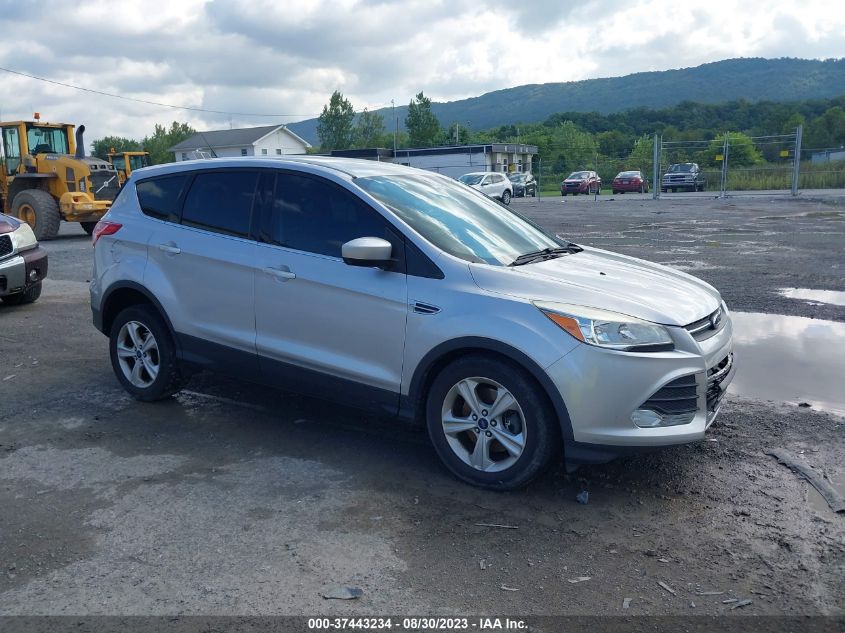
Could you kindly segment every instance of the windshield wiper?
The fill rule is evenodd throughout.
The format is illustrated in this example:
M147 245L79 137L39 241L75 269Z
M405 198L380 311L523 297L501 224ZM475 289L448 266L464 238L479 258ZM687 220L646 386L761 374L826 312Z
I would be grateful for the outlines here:
M509 266L517 266L527 264L536 261L541 261L558 257L564 254L568 254L580 252L584 249L573 243L568 243L566 246L554 248L548 248L523 254L517 257Z

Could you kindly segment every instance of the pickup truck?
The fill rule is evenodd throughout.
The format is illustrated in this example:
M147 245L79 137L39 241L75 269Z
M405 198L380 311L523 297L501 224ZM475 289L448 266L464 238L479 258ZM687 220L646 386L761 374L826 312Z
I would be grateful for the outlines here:
M680 189L690 191L704 191L706 182L703 174L700 169L697 163L679 163L670 165L666 173L663 175L661 183L661 191L665 194L670 188L673 193Z
M4 304L15 305L34 302L41 294L42 280L47 274L48 260L46 251L40 247L30 226L16 218L0 213L0 299Z

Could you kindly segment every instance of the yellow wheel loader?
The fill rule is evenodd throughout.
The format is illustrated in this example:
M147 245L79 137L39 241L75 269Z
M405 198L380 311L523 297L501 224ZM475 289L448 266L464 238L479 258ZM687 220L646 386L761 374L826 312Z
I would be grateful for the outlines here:
M37 114L34 121L0 122L0 138L2 142L2 156L0 162L0 210L19 218L31 226L38 240L48 240L54 238L58 232L61 221L78 222L87 233L91 234L97 221L106 213L119 190L119 176L113 165L100 159L85 156L83 138L84 124L74 133L74 124L41 123Z
M137 151L132 151L116 152L113 148L108 155L108 162L114 166L118 174L120 187L129 178L133 170L152 165L151 164L149 152Z

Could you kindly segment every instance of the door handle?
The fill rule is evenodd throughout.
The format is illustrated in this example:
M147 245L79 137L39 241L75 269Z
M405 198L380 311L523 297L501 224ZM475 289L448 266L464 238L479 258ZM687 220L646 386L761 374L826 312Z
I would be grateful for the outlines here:
M158 245L159 250L166 253L171 254L181 254L181 249L172 242L167 243Z
M265 268L265 271L270 274L283 281L291 280L296 278L296 274L289 270L288 266L280 266L278 267L269 267Z

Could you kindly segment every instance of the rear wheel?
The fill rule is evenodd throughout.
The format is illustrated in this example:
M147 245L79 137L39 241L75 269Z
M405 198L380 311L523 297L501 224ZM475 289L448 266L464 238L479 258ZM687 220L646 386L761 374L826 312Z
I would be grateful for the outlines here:
M9 305L21 305L35 302L40 296L42 289L42 282L37 282L31 286L24 292L2 297L3 302Z
M482 355L469 355L455 361L442 370L431 385L426 402L426 418L429 434L436 451L449 470L462 480L481 487L500 490L514 489L526 485L546 468L554 455L559 451L560 436L555 415L547 399L535 381L522 369L505 361Z
M124 309L116 318L111 328L109 349L113 369L122 386L135 398L142 401L152 401L164 399L179 391L184 383L177 363L175 346L163 320L153 307L146 305L137 305Z
M16 195L13 201L13 214L31 226L37 240L49 240L55 237L59 230L61 218L57 202L48 192L36 189L22 191Z

